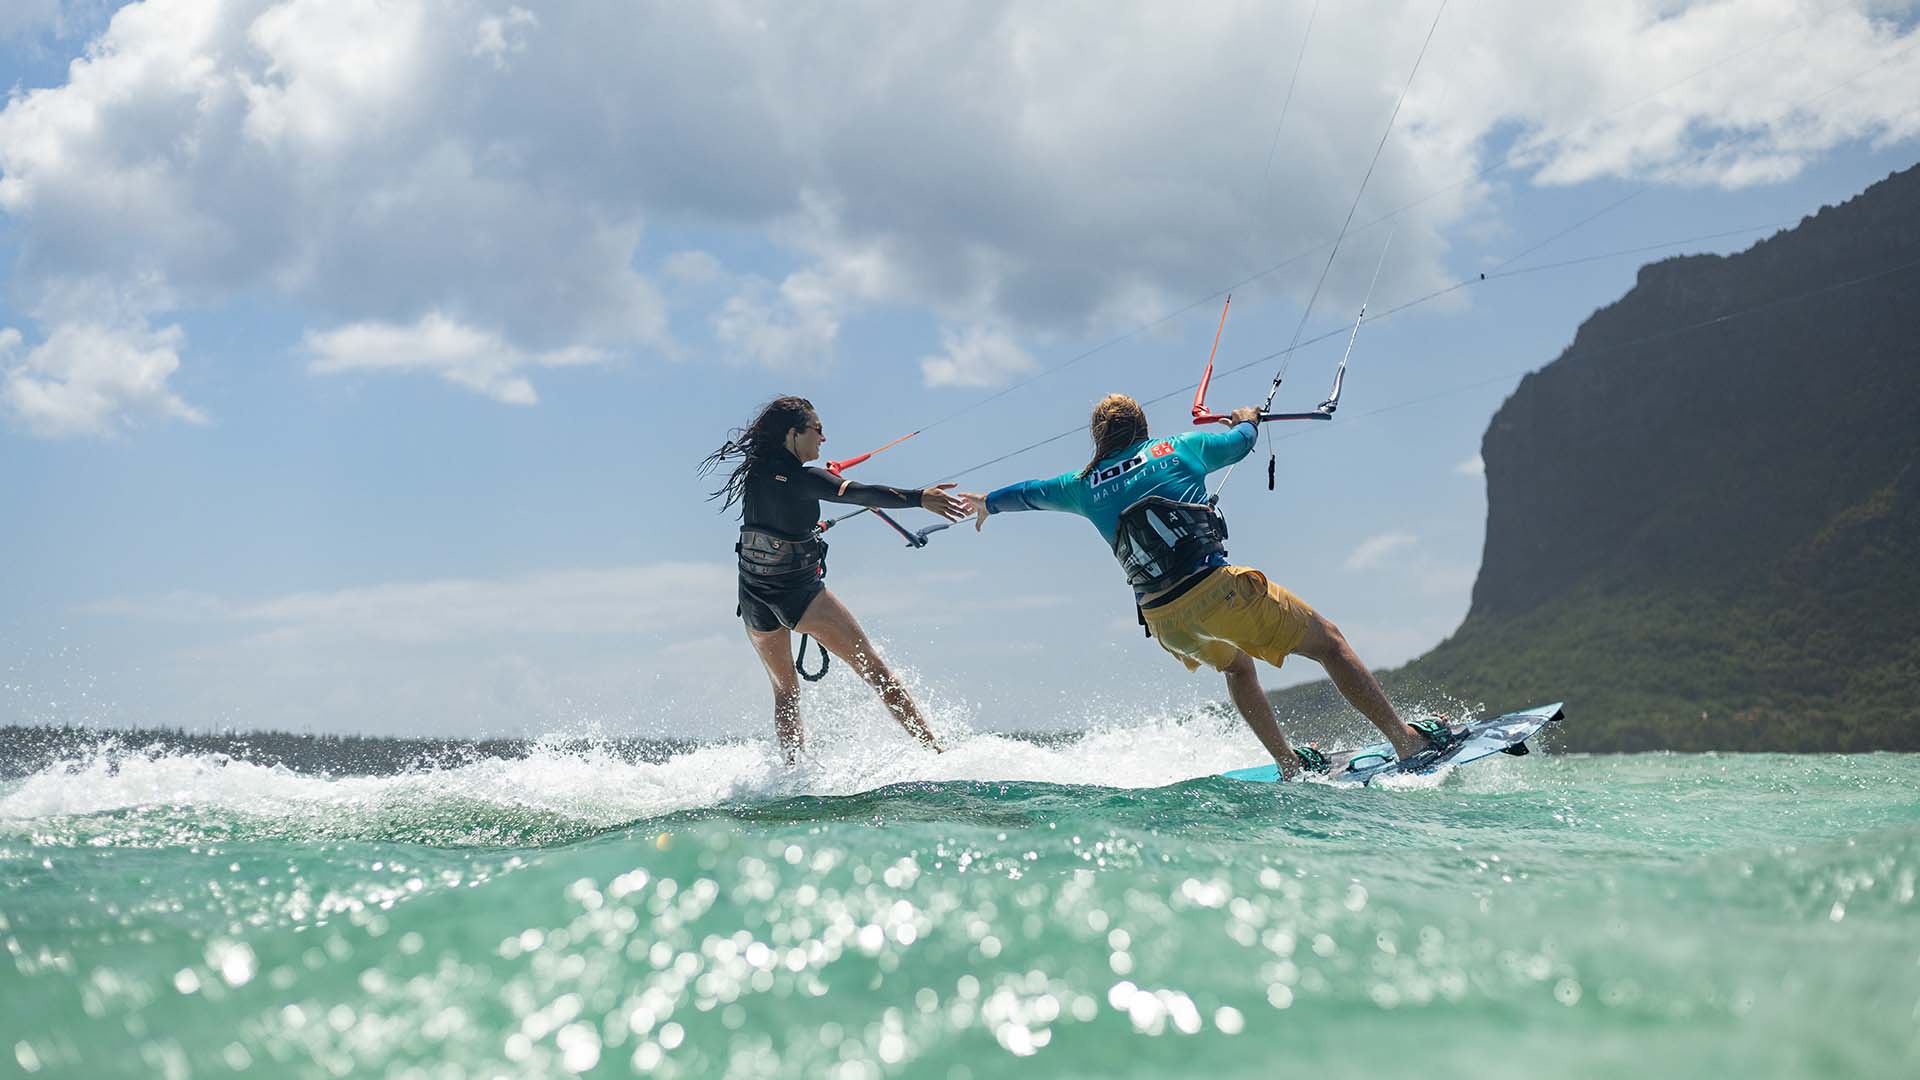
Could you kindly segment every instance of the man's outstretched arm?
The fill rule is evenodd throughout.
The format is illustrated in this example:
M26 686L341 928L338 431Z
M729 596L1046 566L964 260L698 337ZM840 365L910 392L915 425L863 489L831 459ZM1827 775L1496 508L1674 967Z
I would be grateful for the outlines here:
M999 488L988 494L958 493L958 497L966 503L975 516L977 530L982 529L986 518L993 514L1012 511L1041 510L1080 513L1080 506L1074 495L1082 475L1076 471L1048 479L1031 480Z

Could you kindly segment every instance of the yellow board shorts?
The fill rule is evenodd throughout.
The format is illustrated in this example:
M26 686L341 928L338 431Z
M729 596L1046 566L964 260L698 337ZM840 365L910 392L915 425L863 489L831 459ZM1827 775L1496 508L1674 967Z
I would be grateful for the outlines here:
M1270 582L1261 571L1240 565L1217 568L1193 588L1163 606L1144 609L1143 615L1155 641L1195 672L1202 662L1219 671L1229 668L1241 650L1278 667L1302 643L1313 622L1315 610L1284 587Z

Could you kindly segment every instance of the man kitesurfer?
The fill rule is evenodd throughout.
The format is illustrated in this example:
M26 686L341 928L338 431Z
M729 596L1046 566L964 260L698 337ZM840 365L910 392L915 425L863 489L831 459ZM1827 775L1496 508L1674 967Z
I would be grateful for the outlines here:
M1242 460L1256 445L1259 408L1236 409L1225 420L1231 430L1222 433L1188 432L1164 439L1151 438L1144 410L1132 397L1112 393L1098 403L1091 418L1093 456L1087 467L1055 477L1005 486L985 495L962 493L981 529L989 515L1012 511L1045 510L1074 513L1090 519L1112 549L1133 587L1142 621L1159 644L1194 672L1203 663L1223 673L1234 705L1289 779L1305 770L1326 772L1329 760L1315 748L1290 746L1258 681L1254 657L1279 667L1288 655L1301 655L1320 663L1345 698L1387 736L1403 763L1417 768L1450 748L1454 735L1442 720L1403 722L1372 675L1332 622L1258 570L1227 562L1225 522L1206 493L1206 475Z
M702 462L701 475L733 462L724 482L710 497L724 498L723 509L741 504L737 613L772 682L776 734L787 764L793 764L805 741L799 713L799 687L791 647L792 631L807 635L848 664L877 691L888 710L908 733L937 752L942 749L908 692L879 655L850 610L824 585L826 544L819 534L822 500L883 510L921 507L951 522L966 517L967 506L948 493L953 483L918 490L857 483L826 469L806 465L818 457L825 438L820 418L808 399L782 396L765 405L752 421Z

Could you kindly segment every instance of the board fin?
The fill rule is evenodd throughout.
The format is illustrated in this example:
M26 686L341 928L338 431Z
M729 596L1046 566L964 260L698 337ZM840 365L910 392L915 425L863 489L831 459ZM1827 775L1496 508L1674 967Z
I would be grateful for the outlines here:
M1518 743L1502 748L1500 752L1506 754L1517 756L1525 756L1531 753L1530 749L1524 742Z

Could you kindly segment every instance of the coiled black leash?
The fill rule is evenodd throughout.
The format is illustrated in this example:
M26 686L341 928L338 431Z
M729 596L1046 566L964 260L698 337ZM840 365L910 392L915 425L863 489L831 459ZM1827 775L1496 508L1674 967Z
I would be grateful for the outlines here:
M795 660L795 670L804 679L810 682L820 681L826 674L829 668L830 658L824 646L814 643L820 654L819 669L810 673L805 666L805 658L809 644L812 640L809 635L803 634Z

